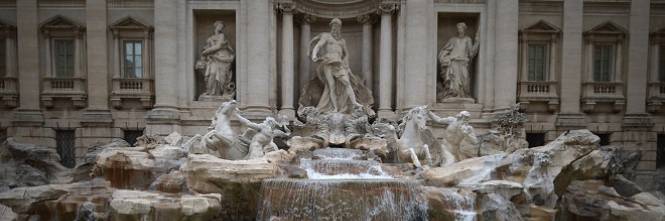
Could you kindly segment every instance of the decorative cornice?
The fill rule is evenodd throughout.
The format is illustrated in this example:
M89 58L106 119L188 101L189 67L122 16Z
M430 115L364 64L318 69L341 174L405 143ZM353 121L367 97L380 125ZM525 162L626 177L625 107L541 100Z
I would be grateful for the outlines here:
M353 19L359 16L369 14L373 14L379 11L386 11L391 13L398 9L402 0L272 0L276 10L293 10L293 13L300 13L313 16L324 19L338 18L343 19Z
M42 32L47 35L50 35L52 32L57 31L71 32L77 36L81 35L85 31L85 27L63 16L57 15L47 20L40 25Z

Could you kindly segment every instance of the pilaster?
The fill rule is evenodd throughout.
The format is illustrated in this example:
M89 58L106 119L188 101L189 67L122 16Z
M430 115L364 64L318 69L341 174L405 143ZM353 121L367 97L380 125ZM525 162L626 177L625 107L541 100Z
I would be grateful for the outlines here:
M87 50L87 67L88 73L87 78L88 108L83 114L81 123L85 126L103 127L107 127L111 126L113 121L109 108L109 80L110 76L108 72L109 69L108 64L107 32L108 28L107 17L107 4L105 0L89 0L86 2Z
M15 114L13 121L13 126L41 126L44 120L43 115L40 110L40 78L41 80L39 65L39 34L38 29L39 25L38 14L37 0L24 0L16 2L17 8L17 46L19 58L30 58L28 59L18 59L19 109Z

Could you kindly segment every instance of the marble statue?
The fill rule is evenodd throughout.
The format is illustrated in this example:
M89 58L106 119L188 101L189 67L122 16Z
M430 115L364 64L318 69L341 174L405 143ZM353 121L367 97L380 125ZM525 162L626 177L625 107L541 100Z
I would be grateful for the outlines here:
M234 51L229 41L223 32L224 28L224 24L221 20L214 23L214 34L208 38L201 54L201 58L196 65L196 69L203 72L206 88L205 92L200 96L199 100L209 99L213 97L220 97L223 99L232 99L235 93L235 87L232 81L233 75L232 65L235 56Z
M201 138L201 144L202 150L193 150L197 153L208 153L224 159L228 159L235 160L244 158L247 154L247 148L240 143L231 127L231 121L233 114L237 108L237 103L234 99L230 101L225 102L218 108L213 118L209 127L209 131Z
M450 38L440 51L438 57L441 69L440 77L442 80L442 89L438 99L455 98L471 98L471 74L469 71L469 64L476 55L479 48L479 36L477 31L474 41L470 37L466 36L467 25L462 22L456 24L458 35Z
M342 21L335 17L330 23L331 31L322 33L314 37L310 43L312 45L311 56L311 60L317 64L316 71L316 77L307 84L299 100L300 107L314 106L322 112L338 112L347 114L353 111L354 107L364 107L367 109L373 102L371 91L363 85L362 79L352 73L349 64L347 45L341 34Z
M286 125L283 125L283 122L278 121L271 117L267 117L262 123L255 123L243 117L236 112L235 115L238 120L250 130L255 130L256 132L252 137L249 146L249 152L246 158L249 159L253 159L263 157L266 153L279 150L277 146L272 140L276 137L288 137L291 132Z
M405 162L411 162L415 165L421 165L420 160L426 160L427 165L432 166L444 166L455 162L455 158L451 153L449 146L440 144L427 126L427 122L431 120L431 116L433 116L426 106L414 107L406 113L398 127L400 134L397 144L397 156L400 161Z
M224 159L235 160L250 159L259 158L265 155L265 153L278 150L272 139L276 137L285 137L290 135L290 131L283 121L278 121L271 117L266 118L263 123L254 123L241 116L237 111L237 102L234 100L222 103L212 120L209 132L202 136L201 141L202 150L197 151L196 153L208 153ZM237 136L231 126L232 117L236 117L247 129L244 133Z
M443 144L449 150L453 153L457 160L467 159L471 157L463 154L463 152L469 152L462 150L477 149L478 140L473 127L469 125L470 113L466 111L462 111L454 117L450 117L442 118L431 112L428 112L430 119L439 124L443 124L447 125L444 135Z

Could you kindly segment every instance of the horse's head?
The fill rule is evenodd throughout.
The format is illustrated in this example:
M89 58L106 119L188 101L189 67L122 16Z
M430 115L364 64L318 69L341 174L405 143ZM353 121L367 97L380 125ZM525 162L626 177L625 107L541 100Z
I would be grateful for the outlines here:
M426 125L429 118L428 113L427 106L419 106L413 108L407 112L402 121L402 124L405 124L412 123L420 129L426 129Z
M224 102L220 107L218 110L219 113L225 114L229 114L233 111L237 109L237 101L233 100L229 100L231 101Z

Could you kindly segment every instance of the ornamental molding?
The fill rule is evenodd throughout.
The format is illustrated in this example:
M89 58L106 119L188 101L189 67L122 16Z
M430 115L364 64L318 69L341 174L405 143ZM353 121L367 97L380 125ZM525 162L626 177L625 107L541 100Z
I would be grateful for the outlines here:
M300 13L311 16L326 19L336 18L345 19L357 19L361 16L370 14L381 13L392 13L398 10L403 0L274 0L275 9L284 12Z

